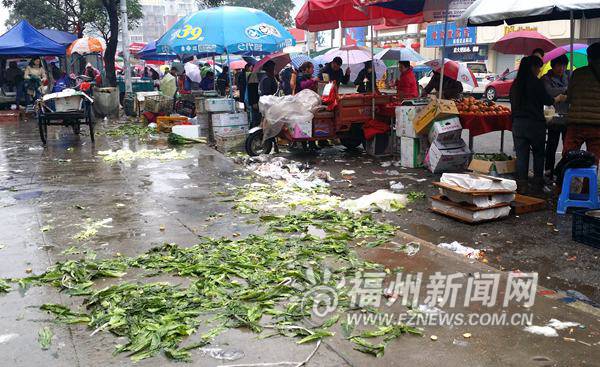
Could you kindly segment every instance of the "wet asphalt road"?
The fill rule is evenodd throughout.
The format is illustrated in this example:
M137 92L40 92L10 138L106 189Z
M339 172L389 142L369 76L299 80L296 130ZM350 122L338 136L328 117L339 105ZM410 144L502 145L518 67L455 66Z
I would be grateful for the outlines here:
M50 128L50 142L42 149L34 123L24 123L0 126L0 245L0 277L25 277L29 272L39 274L56 261L72 257L60 253L71 246L97 253L99 257L135 255L164 242L192 245L202 235L216 237L261 232L248 218L231 210L231 203L224 202L217 192L247 183L248 173L219 153L204 145L188 148L189 159L173 161L140 160L125 164L108 164L98 154L99 150L124 148L166 147L164 137L156 141L142 142L135 138L116 139L100 136L94 147L87 136L75 138L67 128ZM457 240L474 247L487 249L489 263L500 268L542 271L542 284L551 288L578 289L591 297L598 297L597 251L569 241L568 218L559 219L549 211L478 226L468 226L431 214L425 200L412 204L407 211L385 215L406 232L434 243ZM431 327L426 333L438 335L440 341L433 343L427 338L402 338L380 360L354 351L342 337L331 338L311 359L310 366L439 366L442 359L447 366L598 366L599 357L595 347L527 334L516 328L456 327ZM125 366L133 365L125 355L112 356L113 345L123 341L105 332L90 336L91 331L79 325L69 327L53 323L52 318L38 309L41 303L62 303L77 308L82 299L71 298L47 287L34 287L26 291L15 291L0 297L0 352L7 366ZM350 182L337 180L332 183L333 192L351 198L387 186L390 180L402 181L409 190L434 193L429 183L416 183L416 177L435 178L423 170L401 170L397 178L381 174L380 161L332 147L315 155L293 156L330 172L337 179L341 169L355 169L358 177ZM298 345L289 338L258 339L254 334L241 330L231 330L215 339L214 345L224 349L242 350L245 356L235 363L251 364L303 360L313 349L314 345ZM361 251L361 255L390 267L403 266L407 271L494 272L487 265L439 252L423 244L423 248L414 258L383 248ZM598 318L552 300L541 300L535 304L535 324L542 324L553 318L582 322L588 328L574 331L573 337L591 343L599 340ZM113 219L90 240L79 242L72 237L84 228L86 222ZM42 351L37 342L38 329L49 324L56 336L50 351ZM197 351L192 366L213 366L227 363L203 355ZM134 365L139 366L163 366L169 362L159 355ZM399 234L399 243L415 240L408 235ZM464 332L474 333L470 341L460 341ZM555 223L560 232L553 231L545 222ZM136 273L131 273L122 280L136 280ZM98 287L111 284L111 280L99 282Z
M472 225L464 224L429 211L429 201L425 200L415 203L412 212L392 216L391 220L395 222L407 233L434 243L458 241L468 246L486 251L486 260L492 265L502 270L536 271L540 273L540 283L544 286L557 291L575 290L600 303L600 268L598 264L600 250L571 240L571 215L560 216L555 213L556 197L550 194L547 198L547 210L515 217L511 216L501 221ZM380 163L393 160L389 158L375 159L363 153L346 153L343 147L324 149L316 154L287 154L291 158L309 162L316 168L331 172L333 177L340 178L340 171L346 169L356 170L355 178L348 182L337 182L332 185L334 192L349 198L355 198L390 186L390 181L402 182L407 191L417 191L426 193L428 197L439 193L430 183L439 180L440 175L435 175L424 169L404 169L400 167L382 167ZM495 132L474 138L474 151L484 153L499 152L500 133ZM505 153L512 154L512 135L507 131L505 138ZM397 170L399 175L385 175L385 170ZM463 134L466 140L469 135ZM424 182L417 181L424 178Z

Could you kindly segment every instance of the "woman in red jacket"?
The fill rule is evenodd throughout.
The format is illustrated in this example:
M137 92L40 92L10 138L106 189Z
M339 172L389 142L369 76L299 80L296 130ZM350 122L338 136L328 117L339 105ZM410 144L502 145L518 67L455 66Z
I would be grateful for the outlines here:
M399 70L401 74L399 78L396 82L397 93L399 100L405 99L418 98L419 94L415 75L409 61L399 61Z

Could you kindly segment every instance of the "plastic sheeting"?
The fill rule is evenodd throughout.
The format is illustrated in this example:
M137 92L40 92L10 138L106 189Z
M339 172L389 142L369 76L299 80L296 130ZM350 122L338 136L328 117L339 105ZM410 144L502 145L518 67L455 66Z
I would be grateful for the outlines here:
M321 99L318 94L311 90L306 89L293 96L275 97L277 96L262 96L259 101L259 109L262 114L265 121L263 125L263 139L266 140L277 136L285 124L292 126L296 123L300 123L313 120L315 111L322 105Z
M514 180L502 179L498 178L496 179L486 178L481 176L477 176L469 174L462 174L444 173L442 176L440 181L443 183L461 187L468 190L489 191L507 190L512 191L516 191L517 185Z

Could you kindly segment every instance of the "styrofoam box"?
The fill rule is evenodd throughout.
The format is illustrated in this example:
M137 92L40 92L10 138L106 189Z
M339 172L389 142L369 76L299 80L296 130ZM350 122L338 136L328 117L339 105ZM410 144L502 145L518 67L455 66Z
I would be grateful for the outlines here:
M201 127L200 125L176 125L172 127L172 133L179 135L185 138L196 139L202 136Z
M429 132L429 142L432 143L436 141L443 143L443 144L454 143L461 140L462 126L458 117L454 117L452 118L446 119L433 122Z
M212 119L212 123L213 133L217 135L231 135L238 134L247 133L248 129L248 125L247 116L245 113L223 113L221 114L213 114Z
M395 111L396 119L396 136L402 136L414 138L418 137L413 126L413 122L417 113L424 109L425 106L398 106Z
M55 111L58 112L77 111L82 109L82 102L84 97L80 95L74 95L72 96L56 98L54 99L55 107Z
M228 98L209 98L205 100L205 110L209 112L229 112L234 110L234 106L235 100Z

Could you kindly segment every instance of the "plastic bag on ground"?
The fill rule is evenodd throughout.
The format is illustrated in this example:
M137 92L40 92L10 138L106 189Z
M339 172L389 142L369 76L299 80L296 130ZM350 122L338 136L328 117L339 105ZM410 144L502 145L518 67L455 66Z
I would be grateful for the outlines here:
M361 197L357 199L351 199L343 201L340 205L340 207L351 212L359 212L364 211L379 210L387 212L397 211L398 210L404 208L407 203L407 196L403 194L397 194L385 189L382 189L372 193Z

